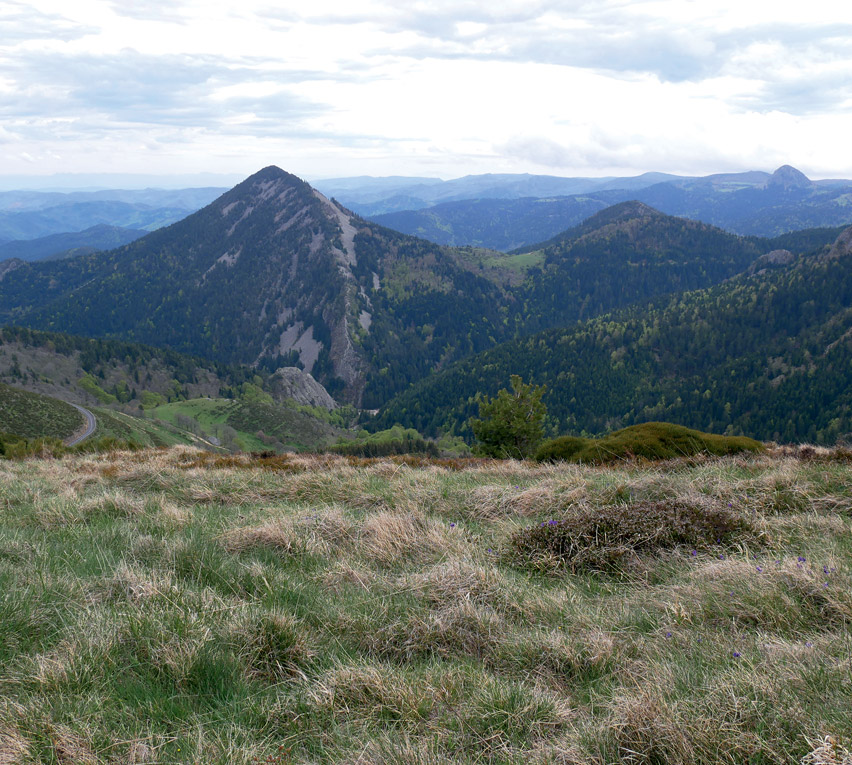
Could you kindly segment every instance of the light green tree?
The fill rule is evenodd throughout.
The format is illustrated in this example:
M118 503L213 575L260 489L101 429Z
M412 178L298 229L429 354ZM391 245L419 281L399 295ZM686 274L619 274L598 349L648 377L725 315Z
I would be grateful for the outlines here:
M511 375L512 390L501 389L495 398L479 397L479 418L471 418L470 425L478 442L474 449L477 454L490 457L523 459L532 455L543 436L543 424L546 413L546 406L541 400L547 386L535 386L523 382L519 375Z

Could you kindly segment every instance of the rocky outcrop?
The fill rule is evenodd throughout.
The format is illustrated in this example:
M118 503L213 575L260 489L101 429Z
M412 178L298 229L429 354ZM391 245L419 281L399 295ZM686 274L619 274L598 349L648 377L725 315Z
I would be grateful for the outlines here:
M794 254L788 250L783 249L774 250L758 257L748 269L746 273L750 274L761 273L772 268L782 267L790 264L795 258Z
M325 408L331 410L337 407L336 403L323 386L308 373L303 371L296 367L284 367L279 369L270 377L269 384L271 393L277 400L284 399L291 399L302 405Z
M842 232L835 241L826 256L828 258L839 258L852 254L852 225Z
M10 258L0 262L0 281L2 281L7 274L20 267L26 264L23 261L17 258Z

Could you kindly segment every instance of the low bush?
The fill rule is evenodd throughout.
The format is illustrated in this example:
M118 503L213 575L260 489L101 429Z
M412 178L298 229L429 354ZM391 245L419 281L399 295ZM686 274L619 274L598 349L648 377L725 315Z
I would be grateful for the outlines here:
M598 507L574 507L565 515L516 532L510 537L510 556L514 562L540 570L566 567L574 571L580 569L603 570L613 569L626 562L635 561L638 554L652 554L681 547L707 549L714 546L757 542L762 534L755 522L728 506L707 502L676 501L645 501L632 504L617 504Z
M616 431L598 439L563 436L544 443L537 451L534 458L540 462L566 461L580 463L601 464L638 457L651 460L671 459L706 454L722 456L744 452L760 452L765 448L761 443L750 438L715 435L669 423L652 422L633 426Z

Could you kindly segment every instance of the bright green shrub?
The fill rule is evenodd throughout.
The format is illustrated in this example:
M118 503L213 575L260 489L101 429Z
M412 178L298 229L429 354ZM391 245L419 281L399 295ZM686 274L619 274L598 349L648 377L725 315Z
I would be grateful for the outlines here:
M761 452L764 448L761 443L750 438L725 436L706 433L670 423L652 422L632 426L616 431L598 439L588 439L566 436L546 442L536 452L535 459L539 461L563 461L600 464L637 457L652 460L658 460L707 454L722 456L744 452Z

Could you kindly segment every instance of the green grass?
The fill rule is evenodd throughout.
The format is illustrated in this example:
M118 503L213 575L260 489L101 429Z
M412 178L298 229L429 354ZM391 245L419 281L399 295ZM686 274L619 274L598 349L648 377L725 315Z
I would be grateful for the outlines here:
M852 722L849 658L852 648L852 467L844 454L804 450L604 467L510 462L369 460L297 455L261 459L175 449L0 462L0 761L60 763L675 763L840 763ZM581 532L581 544L594 555L628 546L630 554L606 557L607 566L537 566L535 556L517 556L514 540L548 541L536 531L552 519Z
M544 251L540 250L526 253L505 254L486 249L472 247L459 250L465 259L482 269L488 269L492 272L505 274L509 281L513 283L522 278L530 268L542 265L545 259Z
M151 419L133 416L120 411L103 408L93 408L98 424L96 432L97 437L105 437L134 443L140 446L151 446L156 447L180 445L193 445L209 448L209 444L201 441L196 435L164 422L156 422Z
M26 391L0 383L0 431L26 438L35 438L48 437L60 439L66 439L84 426L84 418L76 409L67 403L51 397Z
M194 420L200 434L222 438L222 425L233 429L233 446L244 451L281 450L316 450L334 442L342 431L305 409L258 402L250 402L228 399L211 399L203 398L165 404L149 410L150 416L174 425L186 425L186 419Z

